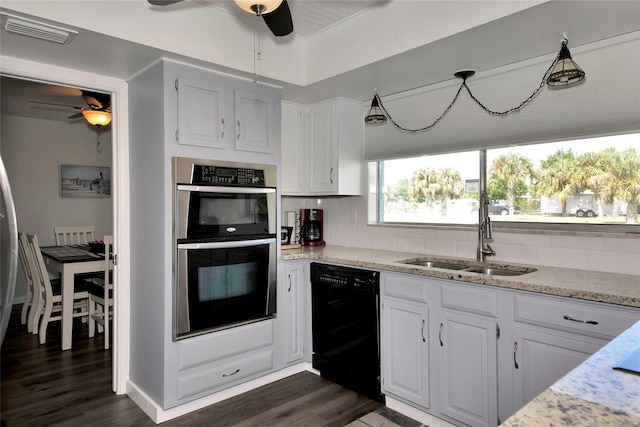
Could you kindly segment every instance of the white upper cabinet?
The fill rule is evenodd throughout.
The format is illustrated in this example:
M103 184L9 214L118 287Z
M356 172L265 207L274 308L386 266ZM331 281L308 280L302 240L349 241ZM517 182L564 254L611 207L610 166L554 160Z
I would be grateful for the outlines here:
M363 110L360 102L344 99L335 99L306 107L287 104L282 106L282 161L283 195L364 195L366 166L363 160ZM303 135L300 134L301 129L306 129Z
M235 147L237 150L268 153L275 153L275 140L272 129L274 125L274 102L273 98L261 94L235 90Z
M305 176L307 168L306 165L306 120L307 114L305 106L284 102L281 105L281 190L283 195L301 195L306 189L306 183Z
M176 139L179 144L183 144L217 148L225 148L226 121L225 116L225 102L226 92L224 87L209 83L182 78L177 78L176 83L176 88L178 92L178 130L176 134Z

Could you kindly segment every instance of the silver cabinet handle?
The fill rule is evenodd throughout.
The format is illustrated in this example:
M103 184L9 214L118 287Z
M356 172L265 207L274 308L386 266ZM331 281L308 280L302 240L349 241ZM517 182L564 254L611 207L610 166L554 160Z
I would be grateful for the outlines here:
M238 131L237 136L237 140L240 140L241 128L240 122L238 119L237 123Z
M333 176L332 178L333 172L333 168L330 168L330 183L333 184Z
M426 342L426 337L425 339L424 331L426 322L423 318L422 322L422 326L421 330L422 340L424 342Z
M288 292L291 292L292 281L291 278L291 274L288 274L288 278L289 282Z
M221 139L224 139L225 131L225 119L223 118L221 118L222 130L221 135Z
M589 320L583 320L575 319L568 315L564 315L563 318L570 321L587 324L594 325L598 325L598 323L597 321Z
M516 341L514 341L514 348L513 352L514 364L515 369L519 369L519 365L516 358L516 354L518 347L518 342Z
M239 368L234 371L234 372L221 375L224 377L228 377L236 374L241 370Z
M439 333L439 341L441 348L443 345L442 335L443 327L443 323L440 324Z

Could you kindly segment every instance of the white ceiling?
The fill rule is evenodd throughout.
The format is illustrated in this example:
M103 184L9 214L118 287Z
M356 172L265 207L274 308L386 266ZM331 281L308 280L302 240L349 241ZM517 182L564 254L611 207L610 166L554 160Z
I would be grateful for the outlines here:
M297 37L307 38L313 35L360 13L364 10L373 5L384 2L379 0L336 0L328 1L306 0L289 0L287 3L290 7L292 18L294 22L294 30ZM242 19L247 19L256 20L245 12L238 8L233 1L217 0L195 0L195 2L227 11ZM260 25L264 25L259 18L257 20Z
M640 1L548 1L451 35L363 66L345 70L335 76L304 86L285 81L260 77L261 81L282 86L282 99L307 104L338 96L364 101L370 98L375 87L383 96L452 79L453 71L471 67L480 73L502 66L546 55L552 58L559 48L562 31L568 33L570 49L640 29ZM250 72L207 61L152 47L80 28L80 33L70 45L61 47L55 44L1 31L0 52L5 55L118 78L126 80L160 57L168 57L244 77L250 77ZM357 17L377 8L384 10L388 2L370 1L347 1L289 0L294 22L295 37L312 42L320 35L348 28ZM160 13L173 17L191 7L201 14L225 12L234 27L241 27L240 20L249 22L248 29L264 24L226 0L195 0L161 8ZM10 104L9 95L14 93L3 80L1 105L3 110ZM403 26L401 21L388 22L389 28L371 27L370 32L393 31ZM458 2L460 16L465 16L465 8L477 2ZM82 99L78 97L76 101L68 99L60 102L81 105ZM53 102L54 91L48 88L46 101ZM58 116L65 120L68 110L58 111ZM341 46L334 46L336 54L340 53ZM32 104L22 109L34 111ZM0 8L4 12L14 13L14 11ZM122 25L134 25L124 20ZM357 49L372 49L363 45ZM189 31L181 26L180 32ZM345 38L344 46L351 41Z

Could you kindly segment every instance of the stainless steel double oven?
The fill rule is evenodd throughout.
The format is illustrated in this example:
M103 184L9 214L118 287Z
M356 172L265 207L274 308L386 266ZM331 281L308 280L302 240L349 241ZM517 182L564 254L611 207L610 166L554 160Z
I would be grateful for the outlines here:
M175 189L174 200L175 269L174 292L174 339L176 340L274 317L276 309L276 166L225 162L173 157L172 169Z

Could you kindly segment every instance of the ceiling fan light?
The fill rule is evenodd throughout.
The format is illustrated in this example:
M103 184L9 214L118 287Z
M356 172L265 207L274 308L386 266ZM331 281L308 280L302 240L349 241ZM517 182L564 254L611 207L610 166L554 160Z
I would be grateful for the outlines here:
M267 14L273 11L279 7L283 0L234 0L237 6L244 10L248 12L256 15Z
M82 112L82 114L86 121L92 125L99 126L104 126L108 125L111 121L111 113L106 111L94 110L86 110Z

